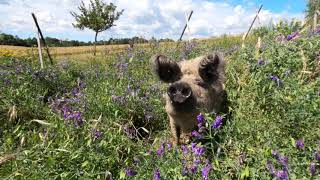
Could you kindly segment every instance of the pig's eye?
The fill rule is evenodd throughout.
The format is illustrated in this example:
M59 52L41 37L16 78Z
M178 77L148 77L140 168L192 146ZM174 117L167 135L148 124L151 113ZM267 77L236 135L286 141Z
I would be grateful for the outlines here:
M207 85L204 81L200 80L196 80L196 83L197 85L202 87L205 88L207 87Z

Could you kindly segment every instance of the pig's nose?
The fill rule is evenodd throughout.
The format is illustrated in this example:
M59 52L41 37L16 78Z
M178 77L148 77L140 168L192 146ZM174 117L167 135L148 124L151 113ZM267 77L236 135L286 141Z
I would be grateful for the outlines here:
M181 83L177 83L171 84L168 88L168 92L167 90L168 95L170 98L172 102L177 103L182 103L186 101L190 96L191 98L192 92L191 88L188 84L184 83L179 82Z

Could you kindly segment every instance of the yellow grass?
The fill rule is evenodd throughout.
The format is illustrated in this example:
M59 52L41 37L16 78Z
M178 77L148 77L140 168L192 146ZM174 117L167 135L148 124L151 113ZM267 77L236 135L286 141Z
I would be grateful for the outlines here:
M52 55L55 60L62 60L67 58L77 60L89 60L93 58L94 46L77 46L75 47L49 47L50 54ZM16 46L0 45L0 56L19 57L25 56L30 57L38 57L38 47L22 47ZM103 45L97 46L97 55L102 56L110 55L124 51L129 48L129 44L123 45ZM195 40L201 43L215 43L218 41L224 41L224 39L220 37L215 38ZM149 43L143 44L135 44L135 47L140 48L147 49L152 48L153 44ZM175 47L177 43L175 42L163 42L159 44L162 46L169 47L167 46ZM240 36L228 36L229 39L232 38L236 41L240 40ZM43 55L46 56L45 48L42 48Z

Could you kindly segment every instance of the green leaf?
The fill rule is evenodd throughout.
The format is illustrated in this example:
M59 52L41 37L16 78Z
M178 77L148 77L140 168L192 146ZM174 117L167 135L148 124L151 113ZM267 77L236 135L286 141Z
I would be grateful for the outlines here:
M246 168L242 171L241 175L241 179L243 179L247 177L249 177L250 173L249 171L249 167L247 165Z

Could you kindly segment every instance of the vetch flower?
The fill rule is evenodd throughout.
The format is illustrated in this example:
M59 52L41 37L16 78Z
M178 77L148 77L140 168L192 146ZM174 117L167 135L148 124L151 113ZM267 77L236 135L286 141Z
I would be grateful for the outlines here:
M161 178L160 170L158 169L156 169L153 176L153 180L160 180Z
M172 143L168 143L167 146L169 151L173 150L172 149L172 145L173 147Z
M193 165L194 166L191 166L189 170L191 171L189 172L193 174L197 173L197 166Z
M320 153L319 152L315 152L315 156L314 154L315 158L315 160L319 161L320 163Z
M297 140L296 143L296 148L301 149L305 148L304 147L304 143L303 140Z
M289 179L287 171L281 170L277 172L276 177L280 179L281 180L288 180Z
M283 83L282 80L277 76L274 75L270 76L270 78L271 80L276 82L279 88L279 86Z
M163 143L162 143L160 147L157 151L157 155L160 156L162 156L165 150L165 147Z
M271 160L268 160L266 166L267 169L272 177L274 177L276 175L276 171L273 165Z
M205 152L205 147L198 146L194 146L193 148L192 146L192 150L194 154L194 155L198 156L202 156Z
M186 176L188 173L188 171L186 167L183 167L182 170L181 174L183 175L181 176Z
M181 147L183 154L188 154L189 151L187 146L186 145L182 145Z
M298 31L295 32L287 36L287 41L290 41L297 37L298 37L299 33Z
M220 125L221 127L223 120L222 122L223 118L221 116L217 116L215 120L212 125L212 128L216 129L220 128Z
M192 130L192 136L197 138L201 138L202 136L198 131L194 130L193 132Z
M258 65L261 65L259 66L265 65L265 61L263 59L259 59L258 61Z
M310 165L309 170L311 175L314 176L316 172L316 165L313 161Z
M126 168L125 172L126 176L131 177L135 176L137 174L134 170L130 168Z
M203 124L205 123L205 119L203 115L201 113L197 116L197 120L198 124L204 125Z
M283 169L288 170L288 164L289 158L285 156L280 156L278 160L278 161L283 167Z
M200 159L196 159L195 161L194 159L194 164L197 165L198 165L202 162L201 161Z
M93 129L92 132L92 134L93 140L97 140L98 139L102 136L102 132L101 131L97 129Z
M212 167L210 164L208 164L201 170L202 180L208 180L209 179L208 175L209 176L210 171Z

